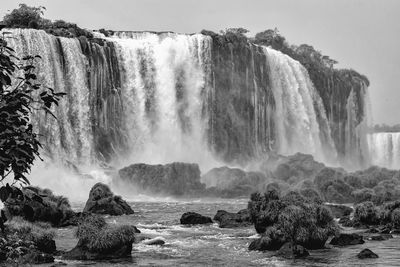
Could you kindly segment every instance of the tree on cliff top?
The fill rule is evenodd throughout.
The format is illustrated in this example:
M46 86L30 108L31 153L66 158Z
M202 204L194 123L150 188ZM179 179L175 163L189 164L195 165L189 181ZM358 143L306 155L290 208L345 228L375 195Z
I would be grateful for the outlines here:
M41 24L42 16L44 13L45 7L41 6L37 7L32 7L25 4L19 4L19 8L14 9L10 13L5 15L3 19L3 23L8 27L22 27L37 28Z
M29 171L35 159L40 156L39 151L41 147L38 136L34 131L31 118L34 110L41 110L54 117L54 115L51 110L52 106L58 105L58 102L65 93L60 92L56 92L51 88L45 87L38 83L34 65L36 60L40 59L40 56L25 56L21 59L18 58L12 48L8 47L6 37L7 33L3 32L2 36L0 36L0 182L3 182L10 175L14 182L21 182L25 184L30 184L26 175ZM3 201L4 197L4 190L0 189L0 199Z

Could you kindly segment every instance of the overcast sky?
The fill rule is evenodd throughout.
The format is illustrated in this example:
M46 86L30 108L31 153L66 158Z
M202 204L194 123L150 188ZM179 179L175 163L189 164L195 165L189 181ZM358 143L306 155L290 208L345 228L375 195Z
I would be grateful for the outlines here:
M7 11L17 7L18 3L23 2L29 5L41 5L47 8L45 16L51 19L61 19L76 23L82 27L92 29L133 30L172 31L186 33L200 32L203 28L216 31L230 27L243 27L249 29L252 34L267 29L277 27L290 43L295 44L307 43L340 62L339 67L352 68L367 76L371 80L370 93L374 123L400 123L400 86L398 82L400 75L400 0L231 0L40 0L1 0L0 13L1 18Z

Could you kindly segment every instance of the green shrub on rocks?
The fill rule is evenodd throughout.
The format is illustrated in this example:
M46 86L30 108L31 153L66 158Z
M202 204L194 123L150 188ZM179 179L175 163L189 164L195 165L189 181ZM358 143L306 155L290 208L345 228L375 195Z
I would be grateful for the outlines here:
M132 244L135 240L135 234L139 232L136 227L131 225L113 226L108 225L105 221L104 218L98 215L93 214L84 217L78 226L76 236L79 240L75 248L65 253L63 257L67 259L82 260L95 260L117 258L126 257L131 254Z
M304 197L300 193L291 191L281 198L274 189L263 194L257 193L252 194L248 207L253 222L258 233L262 234L262 240L255 241L249 248L259 250L268 249L279 250L279 245L283 245L286 242L291 242L295 244L299 244L307 248L312 249L323 248L325 243L329 236L332 236L338 233L338 228L329 210L323 206L321 201L317 199Z
M371 201L367 201L359 204L355 206L354 219L356 221L362 223L360 224L373 225L379 224L379 215L378 210L375 206Z

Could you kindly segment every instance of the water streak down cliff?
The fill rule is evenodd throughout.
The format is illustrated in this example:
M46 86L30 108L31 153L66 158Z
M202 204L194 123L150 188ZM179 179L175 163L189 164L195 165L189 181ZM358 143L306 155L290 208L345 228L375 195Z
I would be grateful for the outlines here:
M336 99L323 99L336 96L329 94L321 94L320 88L314 86L307 71L300 63L277 51L241 40L230 39L220 35L119 32L108 38L101 36L92 40L84 38L72 39L49 35L42 31L27 29L12 30L15 39L9 41L20 55L41 55L43 59L38 64L38 72L44 85L69 93L56 112L58 122L42 115L37 116L37 127L43 138L47 152L51 157L83 164L95 161L116 162L120 165L134 162L163 163L174 161L197 162L206 169L221 161L243 164L272 151L283 154L299 152L312 154L322 161L334 161L337 155L355 154L363 134L359 129L364 114L363 95L357 91L344 99L348 112L345 116L335 114L336 108L327 109L327 103L336 103Z

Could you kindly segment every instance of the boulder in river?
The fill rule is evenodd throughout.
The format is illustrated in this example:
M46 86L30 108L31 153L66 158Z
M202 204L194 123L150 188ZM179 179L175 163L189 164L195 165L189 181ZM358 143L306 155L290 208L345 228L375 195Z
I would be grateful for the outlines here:
M365 243L362 236L358 234L354 233L349 234L345 233L342 233L338 236L333 238L330 243L331 245L340 246L344 246L361 244Z
M134 212L127 202L123 200L120 196L115 196L107 185L100 183L96 183L92 188L89 193L89 197L84 208L84 213L90 213L103 214L114 215L133 214Z
M294 258L302 258L306 257L310 255L308 251L303 247L300 245L294 245L289 242L287 242L279 249L276 255L281 257L293 259Z
M221 228L228 228L243 227L248 226L252 224L249 213L248 209L243 209L236 213L226 212L228 211L222 210L218 210L216 215L214 217L214 221L218 221L220 229Z
M200 170L198 164L194 164L175 162L174 163L162 165L134 164L119 170L119 175L120 181L116 182L124 182L142 190L157 194L162 194L176 196L190 195L202 193L206 186L200 182Z
M180 223L183 224L187 224L191 225L198 224L207 224L212 223L212 219L210 217L204 216L200 214L193 212L186 212L181 216Z
M367 248L365 249L363 249L359 254L358 252L357 257L360 259L372 258L376 258L380 257L369 249Z
M123 258L131 255L132 248L132 244L135 240L135 236L137 232L137 228L131 225L111 226L106 223L103 217L93 214L82 219L82 221L78 226L76 235L78 238L78 243L73 249L63 254L63 258L71 260L97 260L108 259Z

